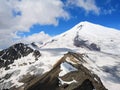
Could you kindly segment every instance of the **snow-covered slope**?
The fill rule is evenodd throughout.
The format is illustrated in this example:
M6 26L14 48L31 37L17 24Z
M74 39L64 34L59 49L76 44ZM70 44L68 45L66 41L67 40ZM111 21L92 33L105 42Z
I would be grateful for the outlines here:
M120 86L120 41L119 39L120 35L120 31L115 29L109 28L102 26L90 23L85 21L80 23L71 29L60 35L56 36L51 39L51 41L48 41L42 48L46 49L47 48L53 48L58 50L62 49L75 52L83 53L86 55L85 60L89 63L84 65L95 73L101 78L104 85L110 90L119 90Z
M50 71L42 75L42 77L38 78L37 79L37 80L34 79L29 82L30 83L26 85L26 90L107 90L102 83L99 77L90 71L85 67L81 64L78 63L86 63L82 57L85 55L77 53L69 52L64 55L63 56L54 66Z
M0 67L0 86L0 90L8 89L13 90L13 88L17 88L25 84L21 81L24 80L31 78L29 79L31 79L35 76L41 75L40 76L46 72L52 69L52 67L63 54L62 55L58 54L54 54L54 50L50 51L51 50L40 50L40 53L36 52L39 50L39 45L35 43L35 45L31 44L28 45L20 43L19 44L16 44L7 49L6 49L1 52L0 53L0 66L2 65L2 67ZM7 61L11 62L7 64L8 69L6 69L6 61ZM13 59L9 59L9 57L15 58L13 57L16 56L17 58L16 57L13 61ZM7 57L5 58L3 57L4 55L8 55L4 57ZM15 49L16 45L18 46L17 49L16 47ZM19 52L20 54L20 55L18 58ZM19 46L20 49L18 49ZM31 52L28 51L31 50ZM23 53L21 53L22 50ZM9 54L6 53L10 52L9 53ZM10 55L11 53L11 57ZM3 63L3 65L1 64Z
M36 50L36 49L40 51L41 55L38 59L37 57L38 60L34 62L35 58L30 54L24 57L19 58L19 60L16 60L16 62L11 65L12 67L8 70L6 70L3 68L0 69L0 75L1 73L0 80L0 86L1 90L4 89L6 89L14 86L18 87L24 84L20 82L24 79L26 80L25 77L33 77L37 75L41 76L42 75L46 72L52 69L52 68L57 61L65 54L69 51L72 52L82 53L84 57L83 57L86 63L79 63L82 64L92 72L98 75L103 83L107 89L112 90L119 90L120 86L120 41L119 39L120 35L120 31L102 26L90 23L85 21L80 23L71 29L61 34L54 37L50 40L49 40L42 46L38 44L40 43L32 43L32 45L27 45L34 50ZM34 63L18 67L17 65L13 65L21 62L17 62L18 61L26 61L24 62L30 61L32 62L33 61ZM73 71L74 70L69 70L69 68L65 67L66 65L66 63L62 63L61 66L64 73L64 74L69 72ZM67 71L65 73L64 66ZM62 74L59 75L61 75L63 74L61 71Z
M77 35L78 37L81 41L83 41L81 40L86 41L87 45L88 44L94 43L101 47L101 51L110 53L120 54L120 41L119 39L120 35L120 31L118 30L113 29L102 26L95 24L93 24L89 22L85 21L86 22L82 22L76 25L76 26L69 30L64 33L63 33L60 35L56 36L51 39L51 41L47 42L45 46L43 47L48 48L64 48L62 47L67 48L76 48L73 43L74 43L74 40Z

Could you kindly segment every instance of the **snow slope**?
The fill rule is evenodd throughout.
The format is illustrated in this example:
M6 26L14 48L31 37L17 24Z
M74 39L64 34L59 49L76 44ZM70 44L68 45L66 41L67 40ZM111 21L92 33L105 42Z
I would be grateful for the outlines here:
M76 26L69 30L64 33L63 33L60 35L56 36L51 39L51 41L47 42L45 46L43 47L48 48L64 48L62 47L66 48L77 48L75 47L74 47L73 42L73 41L76 36L77 34L81 40L85 40L89 41L86 43L95 43L100 46L102 50L100 50L106 53L108 52L109 53L116 54L120 54L120 41L119 39L120 35L120 31L118 30L113 29L98 25L90 23L86 21L84 22L82 22L76 25Z
M109 28L102 26L90 23L90 22L85 21L80 23L71 29L60 35L54 37L49 41L41 48L45 49L48 48L64 49L70 51L76 52L83 53L86 55L84 58L87 62L89 64L84 64L84 66L85 66L98 75L101 79L106 88L110 90L119 90L120 86L120 41L119 39L120 35L120 31L115 29ZM86 43L82 45L86 45L86 47L84 46L76 47L74 44L74 40L76 36L77 36L79 40L84 42ZM88 47L93 43L96 44L101 49L98 51L94 50L90 50Z

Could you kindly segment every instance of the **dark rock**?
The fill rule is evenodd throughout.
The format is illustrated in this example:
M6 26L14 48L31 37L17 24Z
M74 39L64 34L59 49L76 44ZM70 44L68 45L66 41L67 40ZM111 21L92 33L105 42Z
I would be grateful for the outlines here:
M32 42L31 44L33 47L37 47L38 46L34 43L36 42Z
M91 90L95 89L92 83L89 79L87 79L84 81L83 82L81 85L74 89L72 90Z
M87 40L82 40L78 37L80 36L78 34L74 39L74 45L77 47L87 48L87 49L96 51L100 51L100 47L98 46L96 45L98 44L93 43L89 44Z
M18 81L24 83L28 82L34 78L34 75L32 75L28 73L25 75L23 75L21 80Z
M36 49L33 53L33 57L34 55L37 60L41 55L42 54L38 51Z
M99 47L94 43L90 44L90 46L91 50L100 51L100 47Z
M79 35L77 35L74 39L74 45L77 47L81 47L86 46L86 42L88 41L84 40L80 40L79 38Z
M7 80L8 79L11 77L12 73L8 74L6 74L4 78L5 79Z

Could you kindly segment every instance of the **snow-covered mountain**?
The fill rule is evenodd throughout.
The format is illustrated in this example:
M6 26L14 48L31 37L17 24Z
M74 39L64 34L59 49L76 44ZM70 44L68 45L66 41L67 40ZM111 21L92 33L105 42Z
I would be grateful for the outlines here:
M26 55L27 56L21 57L19 58L9 65L8 64L9 69L7 70L3 67L0 68L0 74L1 72L0 81L0 86L1 90L4 89L14 88L16 89L20 87L20 89L30 87L29 89L27 90L33 90L31 87L32 86L34 87L40 83L39 80L43 80L43 82L47 81L48 78L44 78L45 76L48 77L51 72L55 73L51 79L55 82L53 79L58 80L57 83L62 81L62 83L67 83L69 89L69 84L72 85L71 82L73 82L73 84L78 85L78 86L73 89L75 90L79 90L77 89L74 89L80 86L74 82L78 82L80 84L79 78L77 78L77 73L74 78L76 78L74 81L72 77L70 73L72 73L77 70L79 71L80 68L77 68L81 65L83 65L83 67L88 69L87 73L90 72L95 74L102 80L98 82L102 82L105 87L109 90L119 90L120 86L120 41L119 39L120 35L120 31L91 23L86 21L78 24L76 26L69 30L63 33L52 38L42 45L42 46L37 43L33 43L27 46L34 51L40 52L40 56L39 58L38 56L36 61L33 55L33 52ZM76 56L71 58L71 60L67 59L64 59L61 63L61 58L65 58L64 55L68 52L72 52L77 53L74 55ZM91 80L87 77L86 79L88 79L93 82L92 83L94 87L93 89L99 90L95 84L93 83L94 81L94 76ZM64 81L66 75L68 75L69 80L73 80L73 81L68 81ZM22 62L28 63L20 66L17 64ZM53 67L57 64L61 68L55 69L57 68ZM81 57L76 54L78 53L84 55ZM53 84L45 84L45 88L46 86L47 85L55 85ZM79 58L82 58L83 61L80 61ZM1 50L0 54L1 58L3 54L1 54ZM62 75L64 76L59 77L57 76ZM60 73L59 69L62 71ZM30 83L28 85L28 82L32 82ZM66 89L61 89L64 90L68 90ZM11 53L11 57L13 56ZM89 75L93 75L91 74L89 73ZM71 67L74 66L73 68ZM53 82L48 82L51 83ZM57 90L59 89L54 89ZM102 90L104 89L99 89Z
M10 68L9 65L13 63L14 63L15 59L16 60L20 62L18 59L29 55L30 54L32 54L35 59L36 59L41 56L40 52L36 50L34 50L27 45L26 45L22 43L17 43L19 44L16 44L12 46L7 49L1 51L0 54L0 61L1 63L0 68L5 67L5 69L9 69ZM23 61L24 63L25 65L25 61Z
M120 41L118 37L120 37L120 31L118 30L113 29L98 25L90 23L86 21L84 22L82 22L76 25L76 26L62 34L52 38L49 44L49 41L48 44L45 46L43 47L48 48L63 48L61 47L68 48L76 48L76 44L78 43L74 41L79 41L80 46L78 44L78 48L79 47L83 47L87 49L90 49L89 46L94 43L95 44L99 46L97 47L101 47L101 51L104 52L114 54L120 54Z

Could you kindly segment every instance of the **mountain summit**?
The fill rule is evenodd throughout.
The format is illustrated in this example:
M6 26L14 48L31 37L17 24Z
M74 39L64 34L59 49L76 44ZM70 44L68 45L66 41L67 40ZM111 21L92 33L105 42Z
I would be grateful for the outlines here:
M78 24L71 29L61 34L51 38L50 40L41 44L34 42L30 44L21 44L23 43L16 44L7 49L4 50L0 52L0 65L2 65L0 68L0 90L6 90L4 89L13 90L95 90L119 90L120 86L120 41L119 39L120 35L120 31L95 24L86 21ZM7 70L4 66L4 64L7 60L11 63L7 64Z
M68 48L83 47L87 49L93 49L94 46L98 47L100 49L101 46L101 51L114 54L118 54L119 53L120 55L120 41L118 37L120 37L120 31L118 30L113 29L102 26L95 24L85 21L86 22L82 22L78 24L71 29L63 33L52 38L51 41L47 42L45 48L49 48L53 47L55 48L56 46L56 48L60 47L61 49L61 47Z

